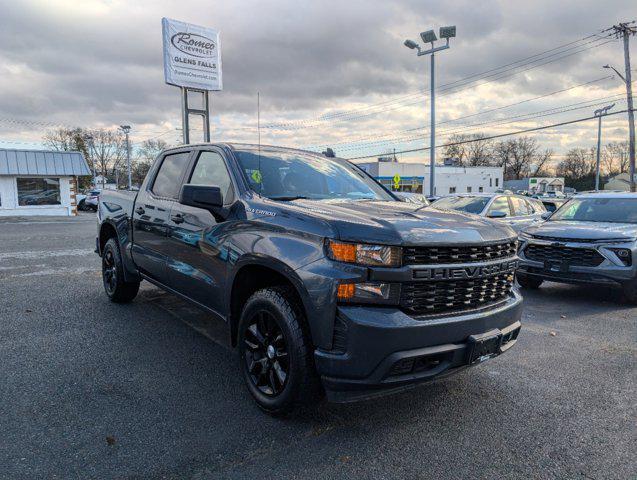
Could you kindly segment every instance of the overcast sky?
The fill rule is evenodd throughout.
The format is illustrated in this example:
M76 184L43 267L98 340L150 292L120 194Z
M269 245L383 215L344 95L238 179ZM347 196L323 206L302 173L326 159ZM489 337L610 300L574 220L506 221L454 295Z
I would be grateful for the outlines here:
M419 57L401 44L407 38L418 40L419 31L451 24L457 25L457 37L451 41L451 49L437 55L439 144L453 132L495 134L588 116L599 104L618 102L614 109L624 109L622 82L601 66L610 62L623 72L623 51L620 43L594 34L618 22L637 18L635 0L521 1L516 0L376 1L189 1L56 1L0 0L0 147L37 148L43 133L54 125L112 127L125 123L132 125L134 142L157 137L176 144L180 119L179 89L163 84L161 21L162 16L216 28L221 32L224 90L212 93L213 140L256 142L256 96L261 95L262 142L300 147L331 145L345 158L387 151L418 148L428 144L429 102L429 57ZM592 147L596 141L595 121L545 131L535 136L545 148L552 148L558 157L571 147ZM604 140L623 140L627 133L625 114L605 120ZM425 152L404 156L405 160L425 159ZM631 52L637 67L636 40L633 36ZM517 63L513 63L563 45L560 49ZM576 110L551 115L559 108ZM537 118L522 117L537 113Z

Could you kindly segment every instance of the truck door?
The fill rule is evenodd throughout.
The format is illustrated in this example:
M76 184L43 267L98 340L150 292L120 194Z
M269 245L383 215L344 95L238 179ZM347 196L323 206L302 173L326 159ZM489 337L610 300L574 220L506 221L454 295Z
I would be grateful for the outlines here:
M223 312L223 307L227 267L227 251L220 247L224 228L231 219L223 216L220 211L230 211L226 207L214 213L206 209L183 205L176 202L172 208L169 222L168 239L170 252L167 261L167 266L169 286L179 292L219 313ZM235 189L222 151L212 148L195 152L193 164L185 178L184 183L217 186L221 189L225 207L230 206L235 198Z
M177 199L181 182L187 168L191 151L187 150L165 155L160 161L159 167L150 172L153 176L139 192L134 206L133 217L133 238L132 257L135 263L142 272L156 279L161 283L165 283L168 225L171 207Z

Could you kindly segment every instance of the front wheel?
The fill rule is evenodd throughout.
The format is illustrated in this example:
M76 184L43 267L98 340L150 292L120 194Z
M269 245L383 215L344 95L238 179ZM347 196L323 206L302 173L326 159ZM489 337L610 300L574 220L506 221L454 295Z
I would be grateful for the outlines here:
M308 337L303 328L304 320L302 310L291 290L283 287L275 287L257 291L246 302L241 315L238 332L238 344L240 367L249 392L262 410L274 415L287 414L299 405L315 403L320 393L320 384L314 366L312 349Z
M123 266L119 246L115 238L110 238L105 245L102 254L102 275L105 292L112 301L118 303L126 303L132 301L138 293L140 282L126 282L124 278Z
M541 285L543 283L543 279L538 277L529 276L525 274L521 273L517 273L516 278L518 283L522 288L531 289L538 289Z

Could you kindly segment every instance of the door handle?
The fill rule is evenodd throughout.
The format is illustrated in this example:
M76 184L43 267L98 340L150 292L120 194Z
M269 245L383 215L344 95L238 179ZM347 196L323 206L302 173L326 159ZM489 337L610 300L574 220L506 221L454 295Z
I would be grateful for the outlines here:
M182 215L180 214L174 214L176 215L171 215L171 219L174 223L179 224L184 222L184 219Z
M144 208L143 208L140 206L135 209L136 214L143 215L145 212Z

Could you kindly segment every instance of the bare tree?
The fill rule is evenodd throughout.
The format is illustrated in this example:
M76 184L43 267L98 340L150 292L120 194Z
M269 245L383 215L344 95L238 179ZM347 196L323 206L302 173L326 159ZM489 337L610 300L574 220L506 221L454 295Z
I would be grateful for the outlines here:
M483 134L474 134L470 136L470 142L466 144L467 146L467 164L470 166L488 166L492 164L493 150L494 145L492 140L488 140L484 139L485 135Z
M459 165L465 165L467 161L468 153L467 146L469 145L466 143L461 143L470 140L471 135L461 134L454 134L448 138L446 143L451 144L445 147L443 152L444 158L451 158L456 159Z
M125 139L122 133L116 130L98 129L87 131L87 137L92 157L96 167L97 172L104 177L110 175L116 177L118 172L126 157L126 148Z
M603 154L605 169L609 174L624 173L628 171L629 157L629 152L628 141L622 142L609 142L604 148Z
M93 165L86 139L87 131L81 128L63 128L65 127L46 132L43 138L43 143L48 147L57 151L78 151L82 153L92 169Z
M149 139L142 142L137 151L136 159L133 163L132 168L132 179L134 184L140 185L143 181L146 175L150 169L154 160L164 149L168 148L168 143L160 139Z
M580 179L594 174L596 162L594 153L595 153L594 149L592 150L581 148L573 148L567 152L565 159L559 163L556 170L559 175L572 179Z
M544 170L548 170L548 164L552 158L553 152L549 149L541 151L539 146L536 140L530 137L520 137L516 139L505 140L497 143L493 150L494 164L504 167L504 179L519 179L528 176L532 173L539 175Z

